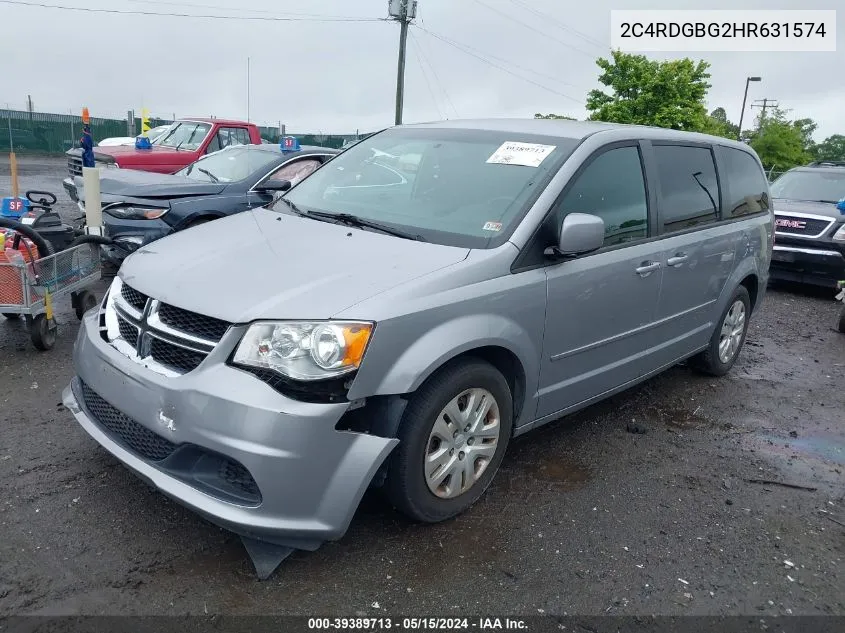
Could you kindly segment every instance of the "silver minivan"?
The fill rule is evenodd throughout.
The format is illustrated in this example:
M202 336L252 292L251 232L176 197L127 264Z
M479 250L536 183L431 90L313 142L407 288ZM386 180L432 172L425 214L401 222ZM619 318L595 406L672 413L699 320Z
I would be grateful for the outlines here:
M772 249L773 223L767 181L757 156L748 146L722 138L645 127L549 120L447 121L391 128L354 145L281 196L273 205L209 223L150 244L127 258L101 306L85 315L74 351L76 375L63 398L82 428L117 458L165 494L250 541L311 550L344 534L367 487L379 487L395 507L418 521L438 522L462 512L481 496L497 472L511 438L619 392L687 359L704 372L721 376L734 365L745 338L749 317L764 297Z

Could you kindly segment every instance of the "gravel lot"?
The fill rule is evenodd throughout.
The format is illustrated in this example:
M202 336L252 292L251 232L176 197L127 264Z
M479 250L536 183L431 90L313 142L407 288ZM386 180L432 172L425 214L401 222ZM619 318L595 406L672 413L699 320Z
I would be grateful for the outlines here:
M772 287L751 325L746 346L735 369L725 379L704 378L681 366L619 396L515 440L492 487L474 509L437 527L412 524L385 506L377 494L368 495L344 539L312 553L296 553L266 582L257 581L238 539L209 524L147 487L89 438L60 405L60 392L73 375L70 353L78 324L66 301L58 305L59 339L51 353L37 353L21 323L0 320L0 614L319 614L323 615L594 614L845 614L845 337L831 329L839 310L830 293ZM21 169L22 189L45 188L61 195L63 211L74 211L61 188L65 162L53 159L23 159ZM814 487L814 491L750 482L751 478ZM0 192L9 192L8 165L0 163Z

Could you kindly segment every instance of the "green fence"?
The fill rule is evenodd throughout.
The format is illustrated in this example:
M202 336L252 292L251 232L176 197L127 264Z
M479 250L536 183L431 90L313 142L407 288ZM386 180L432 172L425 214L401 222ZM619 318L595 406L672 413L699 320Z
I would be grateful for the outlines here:
M23 153L61 154L73 147L77 147L82 133L82 116L10 110L0 110L0 151L13 151ZM90 123L94 140L116 137L124 137L140 133L141 121L136 117L134 127L131 131L125 119L108 119L92 117ZM356 135L291 134L297 137L302 145L316 145L327 147L340 148L346 141L354 139ZM275 127L260 127L261 137L275 144L280 141L279 129ZM170 123L168 119L150 118L149 125L153 127Z

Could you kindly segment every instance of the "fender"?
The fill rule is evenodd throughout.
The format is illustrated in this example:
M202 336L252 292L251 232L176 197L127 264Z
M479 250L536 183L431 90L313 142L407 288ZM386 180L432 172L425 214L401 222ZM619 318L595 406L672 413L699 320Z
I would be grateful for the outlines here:
M487 313L462 316L441 323L430 329L405 349L394 362L390 362L386 373L378 377L362 373L354 382L349 393L349 399L353 400L371 395L391 395L413 393L436 371L451 360L474 349L491 346L505 349L513 354L521 365L525 381L525 398L520 415L514 426L524 423L526 417L531 421L535 412L534 399L537 389L539 358L539 349L542 344L542 321L534 337L523 327L515 321L506 317ZM388 340L377 349L367 350L368 362L375 356L380 360L390 358L389 348L398 349L390 342L397 338L394 332L380 332L373 341Z
M752 311L752 315L758 309L765 293L767 281L767 272L761 272L761 263L767 263L764 256L767 240L765 226L761 224L758 229L763 237L754 235L755 231L751 229L744 231L737 242L735 254L738 263L725 285L719 298L716 313L717 317L724 311L734 291L747 276L754 276L757 281L757 296Z

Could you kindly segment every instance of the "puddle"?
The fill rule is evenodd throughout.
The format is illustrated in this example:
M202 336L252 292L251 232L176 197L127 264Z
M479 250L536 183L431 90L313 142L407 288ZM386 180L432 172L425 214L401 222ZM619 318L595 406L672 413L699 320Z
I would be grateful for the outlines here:
M755 437L758 450L787 458L795 456L809 458L829 462L838 466L845 466L845 438L828 435L811 435L795 438L785 438L768 434L760 434Z

